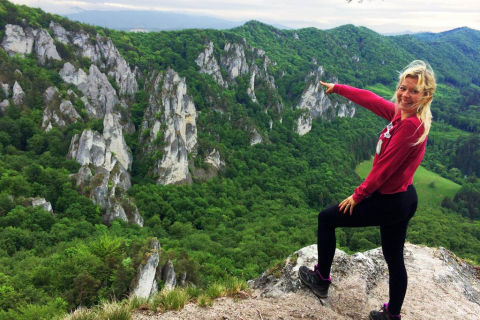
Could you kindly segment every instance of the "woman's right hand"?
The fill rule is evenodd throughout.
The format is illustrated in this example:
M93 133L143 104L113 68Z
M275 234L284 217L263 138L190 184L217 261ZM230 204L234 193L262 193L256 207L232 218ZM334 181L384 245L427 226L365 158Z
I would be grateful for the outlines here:
M333 89L335 84L331 83L327 83L320 81L320 84L323 85L326 89L326 94L328 94L333 93Z

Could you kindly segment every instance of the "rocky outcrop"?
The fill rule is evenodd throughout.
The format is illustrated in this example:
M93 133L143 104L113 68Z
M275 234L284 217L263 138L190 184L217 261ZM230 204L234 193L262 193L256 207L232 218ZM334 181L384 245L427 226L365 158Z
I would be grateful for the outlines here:
M173 264L171 260L168 260L167 262L162 269L162 279L164 282L164 289L167 290L171 290L175 288L176 286L176 276Z
M73 84L83 93L90 103L86 103L86 110L90 118L102 118L105 114L114 112L114 107L118 102L118 98L115 90L110 83L106 75L100 71L96 65L92 64L90 67L88 76L81 68L77 70L71 63L67 62L60 71L59 74L65 82Z
M402 312L407 319L437 318L440 313L444 319L475 319L480 311L480 273L479 269L463 261L444 248L434 249L410 244L406 244L405 251L405 261L409 279L408 289ZM380 248L349 256L337 248L331 274L333 281L329 291L329 298L321 300L323 306L348 319L364 319L370 310L377 309L383 302L388 301L388 271ZM311 245L296 252L283 263L267 271L260 277L249 283L262 292L262 296L279 298L291 293L304 293L314 296L303 286L298 278L298 270L300 266L305 265L311 269L317 262L317 252L316 245Z
M245 52L245 47L243 44L226 42L224 49L224 53L221 58L221 64L227 71L228 76L229 80L233 80L240 75L245 74L249 72L249 65L247 64Z
M45 106L42 123L42 128L48 131L55 125L63 128L81 119L81 117L75 109L71 101L69 100L64 100L60 99L58 89L55 87L50 87L46 89L44 94L43 99Z
M44 104L48 104L54 101L58 96L59 92L58 88L52 86L47 88L43 96L43 100Z
M34 44L36 55L37 53L37 58L40 64L45 64L47 59L54 60L61 60L61 58L57 51L56 47L52 38L46 30L42 29L37 32L35 39L35 46Z
M8 99L9 95L9 87L8 83L4 83L0 82L0 87L3 93L3 98L4 98L0 103L0 110L1 112L5 112L6 110L10 105L10 103Z
M220 67L215 56L213 52L214 50L214 44L210 41L208 45L203 52L201 52L195 61L200 68L200 73L205 73L211 75L216 82L221 86L228 86L224 80L220 71Z
M98 36L92 38L88 33L81 31L75 33L67 31L59 24L51 22L50 27L58 40L65 44L71 43L79 48L81 56L88 58L100 69L105 71L107 75L112 77L118 85L119 89L118 95L134 95L138 89L137 81L134 73L130 68L127 62L120 54L118 50L110 39Z
M20 85L16 80L13 87L13 97L12 97L14 104L19 105L23 104L25 101L25 97L26 99L25 93Z
M269 98L268 105L265 105L265 110L272 108L277 111L283 110L283 105L275 84L274 77L270 75L268 70L269 66L274 65L262 49L254 48L248 45L244 39L239 43L226 42L223 52L220 55L220 66L214 54L214 43L210 41L204 51L200 53L196 60L197 65L199 65L201 73L209 74L220 86L227 87L236 83L235 79L240 76L249 74L249 84L246 89L248 95L253 102L259 103L255 93L255 86L263 81L262 86L265 90L270 91L268 94ZM221 67L227 75L225 78L222 76ZM209 98L214 100L216 98Z
M114 78L119 87L119 95L133 95L138 91L138 86L136 78L126 61L121 55L110 39L106 38L101 38L97 37L98 50L105 61L105 65L108 75ZM96 56L95 60L99 60Z
M98 46L96 46L94 42L91 38L89 34L82 30L76 33L71 33L72 43L78 47L81 51L82 56L90 59L93 63L97 64L101 64L101 55Z
M69 34L63 26L53 21L51 21L49 27L52 31L56 39L63 44L68 44L70 43Z
M292 255L286 262L277 265L255 282L255 287L247 297L223 298L216 299L212 307L207 308L188 303L181 311L169 311L149 317L140 312L134 313L134 319L145 320L160 317L165 320L188 319L283 319L342 320L366 320L370 311L379 309L388 299L388 284L386 267L382 257L380 248L350 256L337 250L332 271L333 281L329 291L329 298L320 300L303 286L297 286L298 280L296 273L300 265L313 266L316 260L315 254L316 248L303 249L297 254ZM478 296L480 277L479 268L466 263L443 248L435 249L407 244L405 252L406 266L408 274L408 288L402 311L402 319L408 320L427 319L440 319L477 320L480 313L480 300ZM268 295L273 285L287 282L291 285L278 286L278 294Z
M132 200L128 197L127 192L131 185L129 170L131 169L132 159L131 151L126 144L122 132L122 127L119 122L119 116L109 113L105 115L103 134L89 129L83 131L82 136L74 135L69 150L68 157L75 160L83 166L75 176L78 187L88 196L106 210L102 221L109 226L114 219L120 219L143 226L143 220Z
M159 252L160 246L157 239L153 239L151 242L151 247L149 251L145 254L146 263L141 265L140 265L138 273L135 281L135 285L131 292L131 296L142 298L148 298L153 295L158 291L158 286L156 280L156 273L159 261Z
M33 198L29 199L31 206L37 206L41 207L52 215L54 214L51 203L47 201L46 200L45 198L41 198L37 197L38 198Z
M312 127L313 119L310 114L302 114L297 120L297 125L296 132L301 136L306 134L310 131Z
M6 83L0 82L0 86L4 94L5 98L8 98L9 94L9 89L10 87L8 83Z
M4 100L0 102L0 110L1 112L5 112L10 105L10 103L8 99L4 99Z
M247 92L248 96L252 99L253 102L257 102L257 99L255 93L255 86L254 88L255 82L255 77L258 71L258 68L255 64L252 68L250 76L249 85L248 89L247 87Z
M7 52L10 55L20 54L21 56L32 53L33 49L34 49L40 64L44 64L47 59L56 60L61 60L50 34L44 29L37 30L30 28L25 28L25 29L18 25L7 24L5 28L5 35L1 45Z
M256 129L254 128L251 133L250 142L250 146L255 145L263 142L263 139Z
M32 53L33 46L36 33L33 29L29 28L24 29L20 26L16 25L8 24L5 27L5 35L1 45L9 55L21 54L21 56Z
M303 114L297 120L297 133L301 135L308 133L311 129L313 119L320 117L329 120L337 116L348 116L352 117L355 113L355 109L351 103L345 104L346 103L340 104L337 102L333 102L325 93L323 88L319 82L324 77L324 70L322 66L319 66L315 71L307 75L306 83L308 84L301 97L296 107L298 109L304 109L309 112Z
M222 161L219 151L215 149L213 149L205 159L205 162L212 166L214 168L218 170L223 168L225 167L225 163L223 159Z
M81 117L75 109L72 103L68 100L63 100L58 107L53 106L49 106L44 110L42 124L42 128L48 131L55 125L63 128L81 119Z
M158 183L163 184L191 183L191 175L188 169L188 154L194 153L197 142L196 111L193 100L187 93L185 78L181 78L174 70L169 69L164 73L160 73L153 76L151 80L151 94L148 107L145 112L141 130L140 144L144 146L145 154L155 155L155 164L151 169Z

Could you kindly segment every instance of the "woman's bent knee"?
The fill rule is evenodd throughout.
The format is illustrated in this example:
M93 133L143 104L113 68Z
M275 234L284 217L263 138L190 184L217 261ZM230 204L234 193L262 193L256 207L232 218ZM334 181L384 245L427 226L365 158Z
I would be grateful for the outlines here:
M325 209L321 211L318 215L318 224L321 225L329 225L333 224L335 218L338 214L338 204L333 206L332 206Z

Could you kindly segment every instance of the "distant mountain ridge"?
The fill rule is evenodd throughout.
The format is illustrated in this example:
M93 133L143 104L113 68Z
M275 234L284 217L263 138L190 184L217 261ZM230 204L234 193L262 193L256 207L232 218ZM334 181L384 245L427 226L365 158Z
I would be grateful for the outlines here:
M231 21L210 16L183 14L181 13L175 13L156 11L123 11L119 10L115 11L106 11L88 10L76 13L64 15L69 19L80 22L109 28L118 30L131 31L141 30L148 31L175 30L200 28L201 29L228 29L242 25L245 22L239 21Z

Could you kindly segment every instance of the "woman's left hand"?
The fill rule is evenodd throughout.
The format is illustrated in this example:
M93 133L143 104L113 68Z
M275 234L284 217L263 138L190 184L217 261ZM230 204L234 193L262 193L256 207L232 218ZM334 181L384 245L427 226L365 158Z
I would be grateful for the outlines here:
M349 214L352 215L353 213L353 209L356 205L357 203L354 201L353 196L350 196L344 200L339 204L339 211L344 213L344 214L348 212L349 210Z

